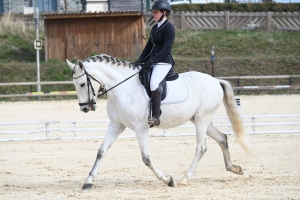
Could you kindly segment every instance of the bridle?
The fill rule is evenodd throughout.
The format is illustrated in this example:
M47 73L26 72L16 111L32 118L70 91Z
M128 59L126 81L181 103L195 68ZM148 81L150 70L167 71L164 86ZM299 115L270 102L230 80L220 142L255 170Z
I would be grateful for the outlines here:
M92 76L87 72L85 68L84 69L84 73L80 75L77 77L73 77L73 79L77 79L85 75L86 75L87 79L88 95L88 102L84 103L78 103L79 105L80 106L96 104L96 102L92 99L96 96L95 91L91 83L90 77L91 78L100 84L100 88L97 94L97 97L99 97L105 94L109 91L126 81L134 76L140 72L140 71L132 75L121 82L117 84L111 88L107 90L105 90L104 84L102 87L100 82ZM90 86L93 93L93 98L90 98ZM75 66L73 70L73 74L75 73L74 70L76 66Z
M96 104L96 102L92 99L96 96L95 91L91 83L90 77L91 78L100 84L100 87L99 92L106 90L103 88L105 87L101 87L101 83L87 72L85 68L84 70L84 73L80 75L77 77L73 77L73 79L77 79L85 75L86 75L87 79L88 96L88 102L84 103L79 103L79 106L89 105ZM90 87L92 91L94 96L93 97L93 98L90 98ZM75 67L74 67L73 72L74 74L74 71Z

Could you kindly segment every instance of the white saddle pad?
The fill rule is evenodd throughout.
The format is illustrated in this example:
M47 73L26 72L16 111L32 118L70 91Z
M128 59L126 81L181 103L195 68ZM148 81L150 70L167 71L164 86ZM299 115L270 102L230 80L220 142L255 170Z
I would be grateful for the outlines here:
M177 79L173 81L167 81L167 95L165 99L160 103L162 104L167 104L178 103L186 101L188 98L188 93L186 85L183 79L179 75L178 79ZM142 89L145 97L147 101L150 101L150 99L143 85L141 84Z

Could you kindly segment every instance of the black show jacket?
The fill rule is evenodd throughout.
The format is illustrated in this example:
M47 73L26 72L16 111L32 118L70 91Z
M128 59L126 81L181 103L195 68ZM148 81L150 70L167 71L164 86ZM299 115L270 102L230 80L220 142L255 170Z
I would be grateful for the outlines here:
M157 28L158 24L154 25L151 30L150 37L139 59L143 61L144 62L150 59L151 60L153 64L155 64L159 62L174 64L174 62L171 54L172 46L175 36L175 29L173 25L166 19L163 23L159 28Z

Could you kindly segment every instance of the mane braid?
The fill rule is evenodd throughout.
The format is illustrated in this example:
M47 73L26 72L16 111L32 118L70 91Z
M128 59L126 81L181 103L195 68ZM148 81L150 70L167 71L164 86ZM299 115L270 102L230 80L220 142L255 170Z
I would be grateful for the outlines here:
M105 60L106 62L114 64L123 65L124 67L128 65L129 68L133 67L133 69L138 68L136 67L132 64L130 62L118 59L113 57L106 54L99 54L101 55L91 56L82 61L85 62L98 62L96 61L103 62Z

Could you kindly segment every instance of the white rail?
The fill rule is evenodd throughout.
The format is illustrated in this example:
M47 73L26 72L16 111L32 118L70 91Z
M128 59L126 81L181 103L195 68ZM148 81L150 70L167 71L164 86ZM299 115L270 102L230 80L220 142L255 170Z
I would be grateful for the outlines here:
M233 86L233 89L238 91L247 90L275 90L286 89L295 90L300 89L300 85L292 85L292 79L296 78L300 78L300 75L276 75L272 76L235 76L221 77L217 77L215 78L228 80L231 79L236 79L237 81L237 86ZM240 80L242 80L243 79L288 79L289 84L287 85L262 86L240 86ZM0 98L22 97L46 96L65 96L76 95L76 91L58 91L54 92L29 92L25 94L0 94ZM73 84L73 82L71 81L47 81L45 82L39 82L41 83L33 82L18 82L4 83L0 83L0 87L7 86L15 86L36 85L54 85Z
M100 120L82 120L50 121L41 121L19 122L0 122L0 142L7 141L45 140L68 140L91 139L103 139L107 130L108 119L102 119ZM270 134L293 133L300 133L300 114L276 114L272 115L263 115L243 116L247 134ZM190 136L195 135L194 125L188 123L172 129L165 129L158 133L150 129L150 137L167 137ZM220 116L213 118L214 125L220 129L224 134L232 134L231 126L228 120L227 116ZM120 138L134 138L135 136L134 132L128 129L126 129L124 133L120 135ZM89 135L81 133L89 130ZM26 137L19 137L22 135L26 135ZM262 122L257 122L258 120L262 120ZM9 127L5 130L3 128L5 127Z

